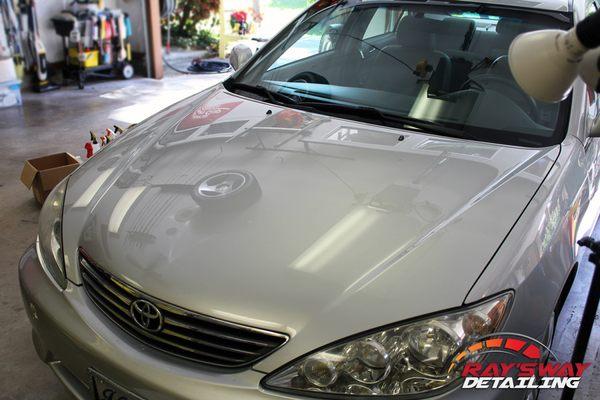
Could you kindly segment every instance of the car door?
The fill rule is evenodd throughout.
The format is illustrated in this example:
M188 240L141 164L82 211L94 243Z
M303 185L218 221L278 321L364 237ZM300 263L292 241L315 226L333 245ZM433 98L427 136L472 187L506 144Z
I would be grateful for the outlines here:
M582 165L586 172L586 180L582 189L580 200L580 221L587 214L595 217L600 206L600 199L593 201L598 189L598 181L600 177L600 139L588 137L588 133L594 125L600 118L600 99L593 87L586 86L586 106L583 111L585 114L585 123L583 135L584 139L584 155ZM586 3L586 16L596 11L600 8L596 0L588 0Z

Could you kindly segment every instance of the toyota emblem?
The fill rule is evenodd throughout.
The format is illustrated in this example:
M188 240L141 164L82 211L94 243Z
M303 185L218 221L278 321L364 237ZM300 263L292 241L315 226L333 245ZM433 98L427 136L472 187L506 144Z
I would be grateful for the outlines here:
M152 332L157 332L161 330L163 326L163 317L159 309L155 305L148 301L143 299L138 299L133 302L130 307L130 313L132 318L137 325L147 331Z

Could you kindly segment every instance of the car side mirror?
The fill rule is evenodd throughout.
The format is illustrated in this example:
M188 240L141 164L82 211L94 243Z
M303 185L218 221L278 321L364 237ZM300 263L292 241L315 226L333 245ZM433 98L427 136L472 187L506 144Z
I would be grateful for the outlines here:
M237 70L243 66L252 56L252 50L247 46L243 44L237 44L232 50L229 59L230 63L234 70Z
M592 127L588 135L588 137L596 138L600 138L600 118L597 118Z

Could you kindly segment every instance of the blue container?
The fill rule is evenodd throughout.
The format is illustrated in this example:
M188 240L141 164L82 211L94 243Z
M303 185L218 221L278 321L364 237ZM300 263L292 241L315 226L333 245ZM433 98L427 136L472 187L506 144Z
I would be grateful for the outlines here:
M5 108L15 106L22 106L21 87L21 81L8 81L0 83L0 108Z

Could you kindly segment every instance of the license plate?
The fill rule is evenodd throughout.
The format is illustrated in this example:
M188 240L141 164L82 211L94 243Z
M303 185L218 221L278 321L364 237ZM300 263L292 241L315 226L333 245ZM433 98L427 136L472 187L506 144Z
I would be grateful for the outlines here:
M90 369L89 371L91 378L93 397L94 400L145 400L100 374L94 370Z

